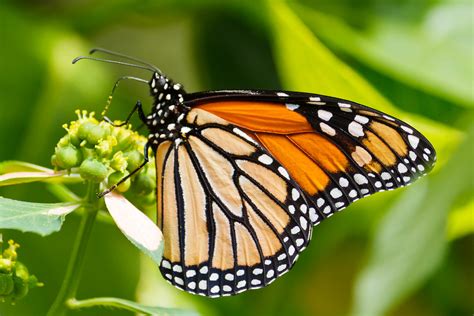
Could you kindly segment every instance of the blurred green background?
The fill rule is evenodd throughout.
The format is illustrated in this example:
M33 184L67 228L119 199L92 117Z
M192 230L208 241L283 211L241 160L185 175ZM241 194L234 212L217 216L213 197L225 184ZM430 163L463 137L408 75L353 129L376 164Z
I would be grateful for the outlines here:
M156 1L122 0L26 1L2 0L0 4L0 160L23 160L47 166L57 141L64 133L60 125L75 118L74 110L78 108L101 112L115 79L123 75L136 75L148 79L149 73L128 68L86 61L71 66L71 59L95 47L103 47L138 57L155 64L172 78L182 83L188 91L248 88L294 90L327 94L358 101L408 121L428 136L438 151L438 164L431 174L407 188L375 195L354 204L340 215L330 218L314 230L312 242L292 271L267 288L221 299L197 297L177 290L163 281L156 266L135 249L114 226L102 223L95 225L78 297L116 296L155 305L190 308L206 315L466 315L474 313L473 158L474 131L473 116L473 2L469 0L404 0L266 1L168 0ZM20 258L46 285L33 291L14 306L0 304L0 315L44 315L54 299L62 279L78 223L77 215L69 215L61 232L46 237L3 230L4 239L12 238L21 243ZM114 118L123 120L138 98L150 105L147 88L132 81L120 85L109 114ZM42 184L32 184L0 189L1 196L29 201L57 201ZM90 309L73 315L126 315L130 313L100 309Z

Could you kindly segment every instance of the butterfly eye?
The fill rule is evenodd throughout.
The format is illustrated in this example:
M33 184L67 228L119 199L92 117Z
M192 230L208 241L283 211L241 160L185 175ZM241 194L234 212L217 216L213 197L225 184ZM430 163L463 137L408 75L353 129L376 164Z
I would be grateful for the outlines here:
M158 79L158 86L160 87L164 87L166 84L166 80L164 76L160 76Z

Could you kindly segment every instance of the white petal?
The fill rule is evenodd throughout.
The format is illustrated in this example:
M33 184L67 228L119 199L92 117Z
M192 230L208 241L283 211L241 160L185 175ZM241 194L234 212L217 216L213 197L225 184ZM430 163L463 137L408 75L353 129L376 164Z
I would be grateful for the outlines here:
M104 196L107 208L112 217L119 228L132 243L156 260L159 260L161 256L162 246L162 241L163 237L161 232L157 226L144 214L125 198L121 195L113 192Z

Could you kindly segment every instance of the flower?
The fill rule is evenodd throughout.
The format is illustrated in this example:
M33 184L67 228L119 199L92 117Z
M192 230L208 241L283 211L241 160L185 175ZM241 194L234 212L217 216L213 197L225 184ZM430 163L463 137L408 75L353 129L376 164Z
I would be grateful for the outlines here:
M77 110L78 119L63 126L68 133L57 142L51 161L56 171L64 170L70 173L78 173L82 179L101 184L102 190L114 185L139 167L144 160L143 149L147 139L131 129L130 125L123 127L116 127L104 121L99 122L94 116L94 112L81 111ZM146 195L150 194L154 188L155 178L153 166L146 165L140 172L118 186L117 190L123 193L136 186L135 193Z
M7 301L12 303L24 297L28 294L29 290L35 287L42 287L43 283L39 282L35 276L30 274L26 266L17 260L18 256L17 249L21 246L12 240L8 241L9 246L0 256L0 300L4 302Z

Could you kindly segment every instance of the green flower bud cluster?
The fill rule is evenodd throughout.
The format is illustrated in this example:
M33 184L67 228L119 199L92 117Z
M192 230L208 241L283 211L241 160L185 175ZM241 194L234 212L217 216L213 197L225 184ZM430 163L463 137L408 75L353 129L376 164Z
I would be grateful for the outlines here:
M7 301L12 303L26 296L31 288L43 286L43 283L39 282L35 276L30 274L26 266L17 260L17 248L19 248L19 244L15 243L12 239L8 241L9 247L0 254L0 301L4 302Z
M52 165L58 170L68 170L79 174L83 179L103 184L104 188L112 186L139 166L144 161L143 150L146 143L146 138L131 130L131 126L121 127L116 127L104 121L99 122L94 116L94 112L81 111L77 110L78 119L63 126L68 133L58 141L52 160ZM140 172L117 187L118 191L123 192L128 191L132 186L139 194L148 195L154 191L155 183L154 165L150 162Z

